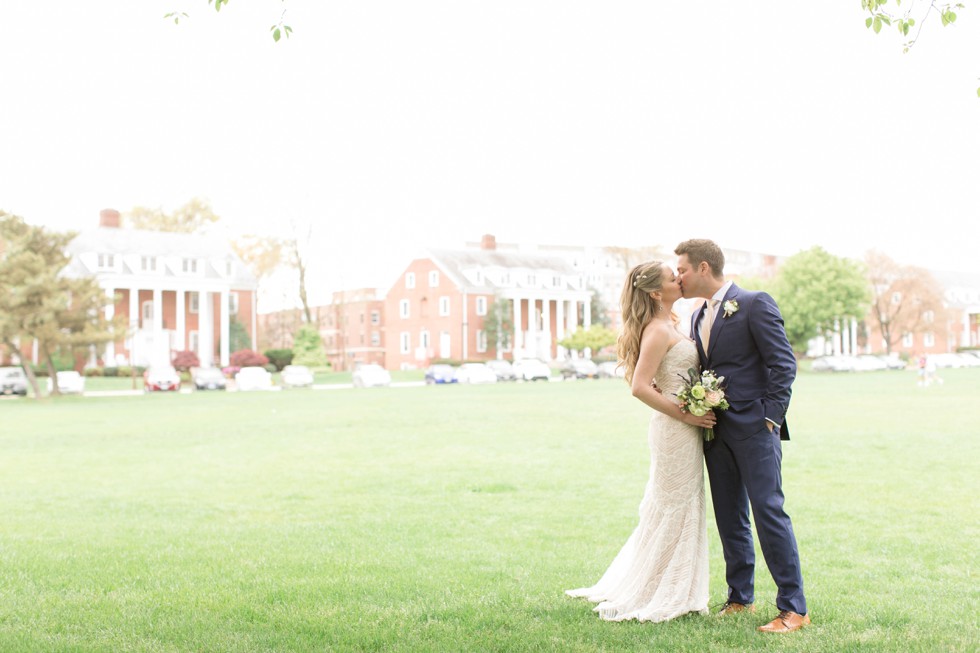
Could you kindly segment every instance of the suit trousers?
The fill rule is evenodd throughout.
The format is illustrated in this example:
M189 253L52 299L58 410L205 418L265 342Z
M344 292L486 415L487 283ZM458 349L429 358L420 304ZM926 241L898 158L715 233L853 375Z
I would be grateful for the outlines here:
M778 427L770 433L767 427L743 439L738 439L716 428L716 439L706 444L705 455L716 522L722 542L726 566L726 578L729 588L729 601L747 604L754 602L754 577L755 555L749 515L751 508L765 561L778 589L776 601L777 609L807 614L798 550L790 518L783 509L784 497L781 486L781 446Z

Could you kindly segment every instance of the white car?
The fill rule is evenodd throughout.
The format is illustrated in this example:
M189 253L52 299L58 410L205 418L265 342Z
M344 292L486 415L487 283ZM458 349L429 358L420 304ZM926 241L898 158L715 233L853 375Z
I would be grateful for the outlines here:
M314 379L313 373L307 366L301 365L288 365L283 368L280 377L283 387L309 387L313 385Z
M528 358L519 360L513 363L512 368L517 379L527 381L550 380L551 374L551 370L548 365L539 359Z
M460 365L457 371L458 383L480 384L497 382L497 376L493 370L483 363L465 363Z
M391 376L388 370L377 364L361 364L356 367L352 374L352 382L354 387L364 388L365 387L380 387L389 386L391 382Z
M238 391L252 391L273 390L272 375L265 368L256 366L242 367L235 375L236 386Z
M58 391L63 394L80 394L84 393L85 379L78 371L58 371L56 376ZM52 389L52 380L48 378L47 383L49 393Z

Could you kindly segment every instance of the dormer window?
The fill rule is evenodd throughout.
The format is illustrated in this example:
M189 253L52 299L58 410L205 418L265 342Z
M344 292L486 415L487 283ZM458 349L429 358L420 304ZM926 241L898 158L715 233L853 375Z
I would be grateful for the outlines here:
M144 272L152 272L156 271L156 257L144 256L141 259L141 270Z
M232 270L233 266L231 261L226 261L225 264L225 275L230 277L232 274Z
M198 264L196 259L186 258L182 260L182 272L190 274L196 274L198 269Z
M529 274L527 277L527 285L532 286L536 285L536 276L533 274Z
M115 269L115 259L113 254L98 254L98 269Z

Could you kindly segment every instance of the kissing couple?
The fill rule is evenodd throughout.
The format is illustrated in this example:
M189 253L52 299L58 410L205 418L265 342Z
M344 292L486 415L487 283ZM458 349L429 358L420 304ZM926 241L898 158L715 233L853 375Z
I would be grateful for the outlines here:
M635 266L626 278L621 296L623 326L618 342L618 358L634 396L653 409L647 436L651 457L649 478L639 510L639 524L596 585L565 592L599 604L593 609L605 620L665 621L690 613L708 614L708 555L702 459L707 466L715 518L726 563L727 596L718 616L754 611L755 556L750 517L751 509L765 561L777 587L776 616L757 630L772 633L789 633L809 625L798 551L791 521L784 508L781 472L781 441L790 439L785 419L797 366L777 305L769 294L742 289L724 278L724 254L718 245L707 239L691 239L676 246L676 272L664 262L653 261ZM728 410L698 415L684 410L675 395L682 391L690 367L724 377ZM671 309L680 297L705 299L682 329ZM715 437L706 441L702 434L712 428Z

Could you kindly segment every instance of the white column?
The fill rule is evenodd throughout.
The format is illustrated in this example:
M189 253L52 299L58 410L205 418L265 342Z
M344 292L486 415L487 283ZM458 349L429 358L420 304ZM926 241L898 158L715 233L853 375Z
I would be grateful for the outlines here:
M591 302L592 301L588 300L583 302L584 315L583 320L583 325L584 329L588 330L591 326L592 322L591 309Z
M512 300L513 304L513 320L514 324L513 345L513 352L515 357L523 357L524 338L523 337L521 297L517 297Z
M223 289L220 293L219 318L220 322L220 364L223 368L229 365L230 355L230 342L229 289Z
M139 291L138 287L131 287L129 290L129 323L130 327L129 332L129 362L131 366L137 365L139 360L137 354L138 342L138 333L140 329L139 298Z
M842 347L841 328L839 319L835 319L834 324L833 347L833 352L835 355L839 355L843 354Z
M577 302L574 300L570 300L567 318L567 327L569 334L574 333L577 328L578 319L577 314Z
M151 362L169 363L171 359L169 343L164 337L163 326L163 321L162 290L158 288L153 290L153 350Z
M537 308L536 306L537 300L533 298L528 298L528 320L527 347L530 351L532 357L539 358L539 332L537 326Z
M105 308L105 320L110 321L114 318L115 304L115 290L109 287L106 291L108 302ZM109 366L115 366L115 341L110 341L106 343L104 355L104 365Z
M177 338L175 347L179 351L187 350L186 323L185 307L186 303L186 291L179 288L176 292L176 336Z
M971 339L971 328L970 319L971 315L969 310L964 310L962 322L963 330L960 345L964 347L972 346Z
M565 300L558 299L555 303L556 309L556 331L555 338L557 342L565 338ZM556 345L556 354L559 359L567 359L567 352L563 346Z
M213 361L213 343L212 308L211 293L202 290L198 292L199 299L198 304L198 338L199 350L198 355L200 363L204 367L208 367L212 365Z
M551 321L550 310L550 300L546 297L542 299L542 324L544 339L547 343L546 360L552 360L552 353L551 355L553 339L550 325Z
M855 355L858 353L858 341L857 339L858 327L856 318L851 318L850 330L851 342L851 353Z

